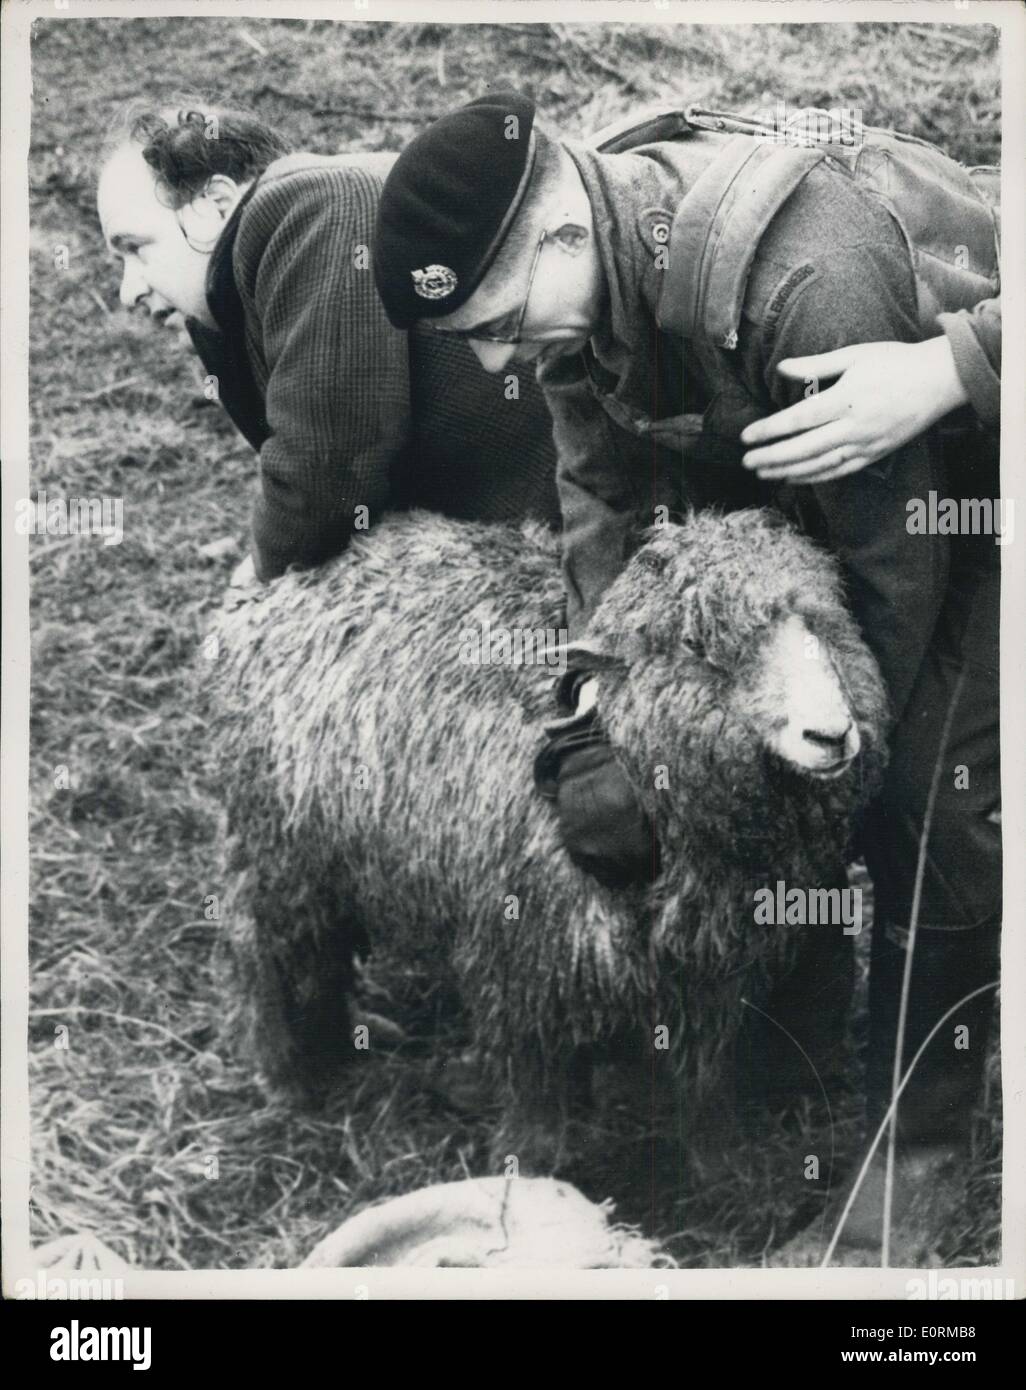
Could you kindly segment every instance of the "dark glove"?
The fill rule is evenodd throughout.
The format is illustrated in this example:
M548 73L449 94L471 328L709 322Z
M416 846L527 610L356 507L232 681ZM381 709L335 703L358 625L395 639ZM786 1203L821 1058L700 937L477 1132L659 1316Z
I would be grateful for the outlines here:
M548 740L537 756L534 767L535 784L541 794L556 803L563 843L573 863L611 889L652 881L659 873L659 851L656 836L629 780L619 766L599 724L595 707L583 714L560 719L547 727Z

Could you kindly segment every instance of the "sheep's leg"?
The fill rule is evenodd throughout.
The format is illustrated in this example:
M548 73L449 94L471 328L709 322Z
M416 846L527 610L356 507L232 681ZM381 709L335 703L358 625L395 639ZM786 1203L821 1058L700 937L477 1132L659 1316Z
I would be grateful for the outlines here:
M246 1046L271 1089L280 1090L301 1103L320 1104L338 1082L342 1066L354 1057L361 1041L353 1027L351 999L354 988L354 954L361 941L341 908L337 885L324 875L306 874L293 857L282 855L279 860L291 865L287 878L275 872L273 865L247 868L237 896L240 913L230 921L231 964L241 1002L239 1017Z
M745 1009L735 1048L735 1071L738 1106L742 1114L784 1110L808 1096L818 1106L824 1089L833 1103L846 1091L853 1065L848 1034L850 1008L854 984L854 940L839 926L819 925L802 929L792 959L769 979L749 992L761 1011ZM848 887L843 865L831 886Z
M514 1057L510 1055L506 1069L507 1099L500 1129L492 1145L493 1162L501 1173L514 1171L520 1174L548 1175L566 1168L576 1146L572 1140L574 1119L591 1106L591 1057L585 1048L553 1051L535 1043L526 1047L521 1043Z

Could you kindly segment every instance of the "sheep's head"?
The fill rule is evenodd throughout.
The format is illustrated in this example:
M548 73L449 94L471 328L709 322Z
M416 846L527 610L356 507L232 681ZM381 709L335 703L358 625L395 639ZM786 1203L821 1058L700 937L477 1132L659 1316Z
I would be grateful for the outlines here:
M845 606L837 562L772 512L751 510L723 515L700 512L679 526L655 527L604 599L581 645L600 678L600 707L614 745L620 749L644 797L657 804L659 780L685 788L697 813L714 822L719 805L723 831L744 838L745 804L756 806L750 828L753 839L766 841L761 823L772 808L786 819L781 803L817 802L843 813L862 799L876 779L881 763L887 703L878 670Z

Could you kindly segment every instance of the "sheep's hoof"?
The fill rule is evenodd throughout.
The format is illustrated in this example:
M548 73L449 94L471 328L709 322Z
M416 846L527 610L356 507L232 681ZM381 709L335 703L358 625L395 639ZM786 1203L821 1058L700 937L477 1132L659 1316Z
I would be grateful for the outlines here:
M491 1146L492 1170L504 1176L553 1176L566 1171L572 1158L569 1127L565 1121L532 1119L507 1121Z
M400 1025L380 1014L371 1011L354 1008L352 1016L353 1027L366 1027L369 1048L380 1048L384 1050L392 1050L401 1047L407 1040L407 1034Z
M432 1080L434 1087L447 1104L456 1110L468 1114L479 1114L486 1103L485 1083L478 1058L472 1050L447 1059Z

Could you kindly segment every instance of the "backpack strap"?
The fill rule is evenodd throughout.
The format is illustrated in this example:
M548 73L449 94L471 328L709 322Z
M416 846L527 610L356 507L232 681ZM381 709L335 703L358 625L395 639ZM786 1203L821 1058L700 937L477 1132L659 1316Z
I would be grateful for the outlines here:
M713 345L730 350L736 348L743 298L752 261L768 224L806 176L825 158L826 150L763 143L741 133L730 140L699 177L679 206L671 228L668 267L657 308L657 321L662 329L692 339L700 336Z
M673 106L660 106L647 109L607 125L589 137L586 142L590 147L603 154L622 153L654 142L677 140L691 133L691 127L687 115L680 108Z

